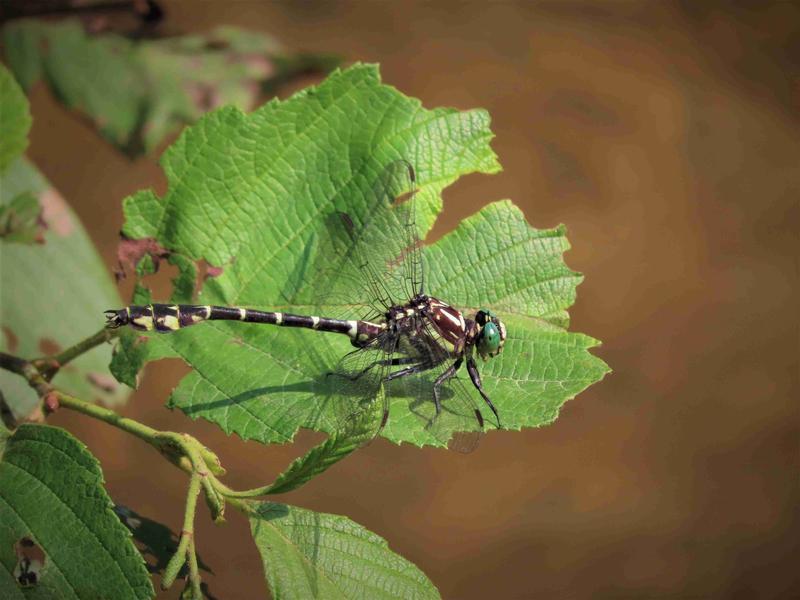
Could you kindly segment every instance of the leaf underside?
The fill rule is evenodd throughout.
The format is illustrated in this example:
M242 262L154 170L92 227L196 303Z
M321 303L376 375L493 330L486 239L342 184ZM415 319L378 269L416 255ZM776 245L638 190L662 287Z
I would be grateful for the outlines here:
M0 116L0 173L18 156L22 154L28 145L28 134L31 124L31 118L28 104L21 89L9 71L0 66Z
M326 219L335 211L346 211L358 223L367 218L371 185L384 166L402 157L415 167L419 190L415 198L417 219L423 238L441 209L440 191L463 174L500 170L490 144L489 116L482 110L423 109L420 103L381 83L375 66L356 65L283 102L273 101L248 115L232 107L214 111L185 132L161 159L170 187L161 199L148 190L126 199L124 235L134 239L151 238L182 260L206 261L223 272L206 281L196 302L212 304L231 304L303 314L342 315L348 306L318 304L334 257L325 255ZM604 375L608 367L587 351L598 342L586 336L567 332L567 308L573 303L580 276L565 267L562 256L568 245L563 228L536 231L509 200L488 205L438 242L425 248L426 291L462 309L493 308L509 326L504 353L481 366L484 385L509 430L542 425L555 419L561 404ZM119 379L131 384L144 362L164 357L180 357L194 368L174 391L169 402L193 418L202 417L243 438L265 443L290 441L300 426L330 433L336 429L336 404L348 401L347 391L322 393L324 376L351 347L345 336L238 323L212 322L162 336L126 332L111 367ZM395 442L441 445L420 423L434 411L397 390L390 394L391 416L382 435ZM139 300L147 300L147 291L140 289Z
M345 517L305 510L278 503L251 503L250 523L252 535L263 561L266 580L274 598L440 598L437 589L416 566L389 550L386 541Z

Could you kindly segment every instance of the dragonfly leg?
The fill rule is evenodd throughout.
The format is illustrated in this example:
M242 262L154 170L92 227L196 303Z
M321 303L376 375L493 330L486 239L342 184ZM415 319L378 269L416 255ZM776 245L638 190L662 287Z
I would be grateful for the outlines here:
M454 376L457 371L460 367L463 359L460 356L455 362L451 364L449 368L444 371L434 382L433 387L434 400L437 416L441 413L440 390L441 385Z
M352 381L356 381L365 374L377 365L384 366L395 366L412 363L419 359L411 357L397 357L399 358L386 359L372 363L361 371L354 375L345 375L346 378ZM334 373L327 373L330 375Z
M417 359L413 357L400 357L396 358L388 359L380 361L374 364L379 364L382 366L395 366L414 363Z
M499 429L501 427L499 414L489 397L483 390L480 376L477 367L473 358L469 357L467 360L467 369L472 382L477 389L496 417Z
M389 374L385 379L386 382L399 378L429 370L435 366L428 363L419 363Z

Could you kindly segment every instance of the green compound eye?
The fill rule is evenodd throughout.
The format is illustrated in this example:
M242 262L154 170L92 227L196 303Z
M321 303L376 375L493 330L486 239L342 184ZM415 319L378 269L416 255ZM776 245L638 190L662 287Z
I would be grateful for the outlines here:
M480 308L476 315L476 321L482 326L496 318L493 312L487 309Z
M501 334L496 324L490 321L484 325L477 345L478 352L484 359L488 356L494 356L498 353L501 342Z

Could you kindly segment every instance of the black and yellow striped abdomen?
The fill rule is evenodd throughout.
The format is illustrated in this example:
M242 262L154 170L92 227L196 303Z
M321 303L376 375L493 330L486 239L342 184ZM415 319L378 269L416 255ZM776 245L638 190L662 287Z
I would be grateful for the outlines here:
M132 305L119 310L106 310L107 327L114 328L128 325L137 330L145 331L172 332L206 320L232 320L251 323L271 324L280 326L305 328L348 335L355 342L363 342L374 337L383 330L385 326L365 321L332 319L324 317L300 315L278 312L271 312L235 307L200 305L152 304L148 305Z

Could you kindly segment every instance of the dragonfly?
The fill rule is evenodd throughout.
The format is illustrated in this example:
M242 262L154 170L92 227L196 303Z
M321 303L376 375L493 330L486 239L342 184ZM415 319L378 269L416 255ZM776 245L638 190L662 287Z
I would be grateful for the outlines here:
M497 315L487 308L476 309L468 315L426 291L422 248L414 198L418 191L415 168L403 158L386 165L365 194L360 219L355 212L333 211L326 220L328 246L323 257L341 257L322 279L323 298L314 304L354 313L340 317L295 314L236 306L176 304L133 305L105 311L107 328L128 326L136 330L169 333L207 321L232 321L312 330L347 336L354 349L342 357L331 373L344 395L350 399L353 409L344 409L342 422L350 421L382 397L381 415L369 440L378 435L388 423L394 383L403 381L403 392L418 404L433 403L433 417L424 417L423 427L450 448L468 452L475 448L485 427L484 417L472 393L457 374L463 365L475 389L496 418L497 429L501 427L499 412L483 388L476 358L486 360L501 354L506 338L506 327Z

